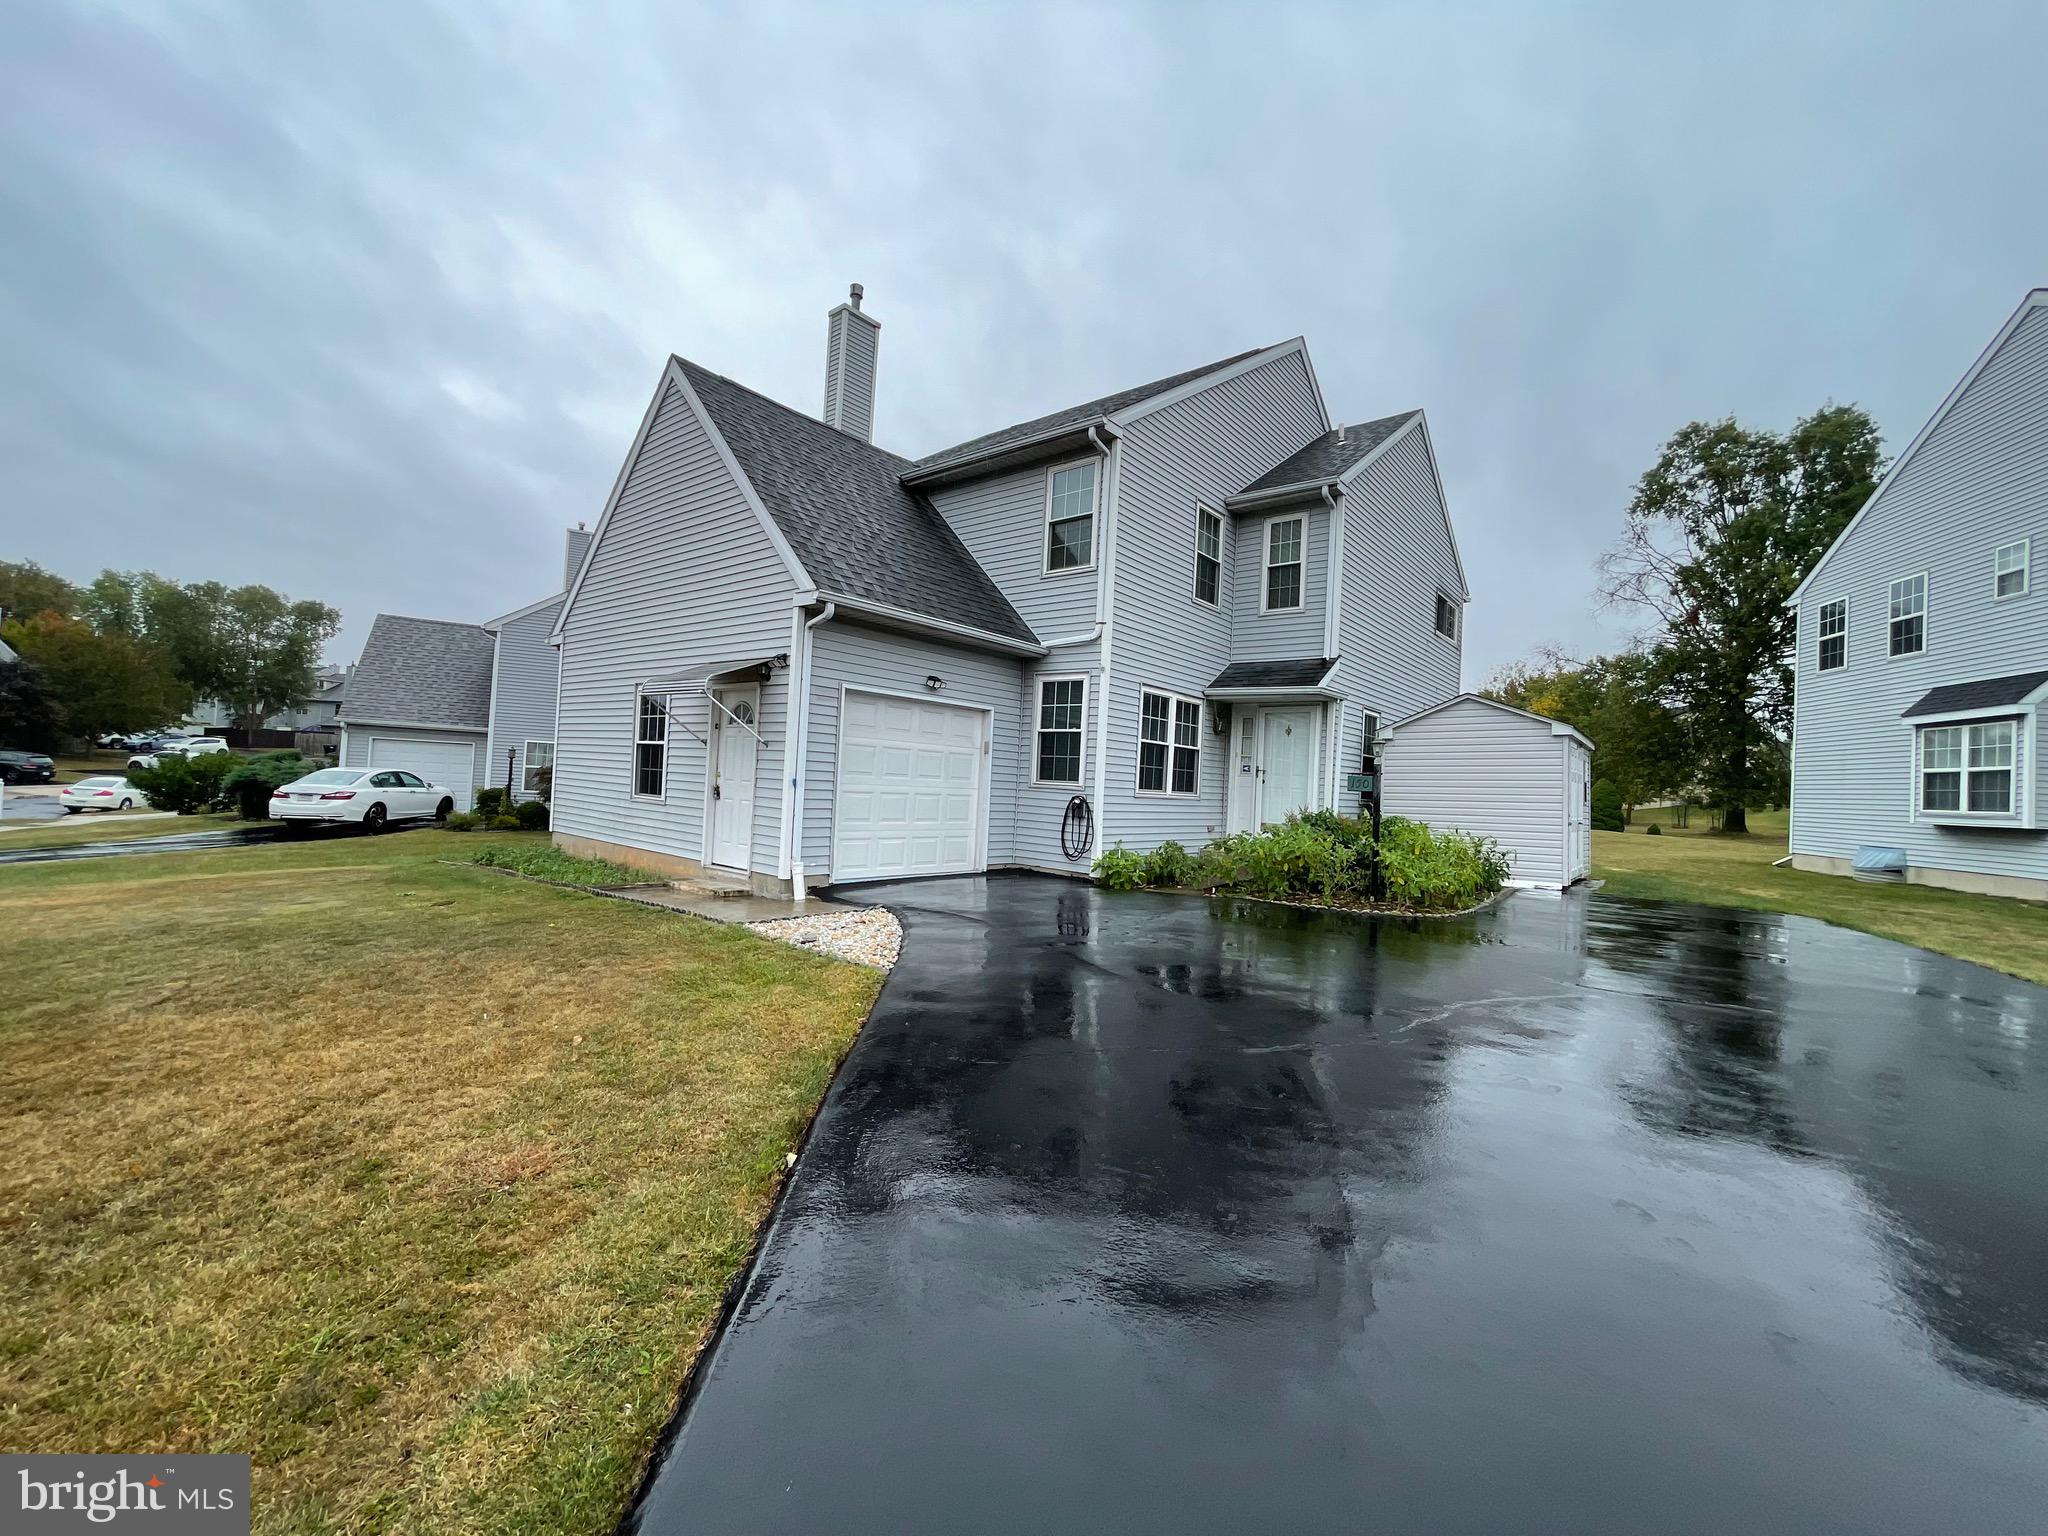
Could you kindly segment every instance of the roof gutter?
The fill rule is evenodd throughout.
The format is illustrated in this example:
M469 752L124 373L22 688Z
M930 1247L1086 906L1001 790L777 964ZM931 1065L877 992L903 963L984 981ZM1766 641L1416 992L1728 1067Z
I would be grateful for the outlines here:
M1043 657L1048 647L1035 641L1024 641L898 608L853 595L820 591L817 596L838 611L854 617L865 616L908 631L931 634L944 639L967 640L983 648L1017 656Z
M488 724L482 725L410 720L381 719L337 716L337 724L353 727L375 727L420 730L447 730L484 735L488 735Z
M1246 493L1225 499L1223 504L1227 510L1234 512L1255 510L1270 505L1313 496L1318 493L1334 507L1333 495L1345 494L1342 480L1332 478L1300 482L1253 493Z
M1093 442L1098 451L1105 452L1097 435L1098 431L1116 437L1116 428L1107 416L1067 424L1032 436L995 445L971 456L920 469L915 467L898 477L901 484L912 489L930 489L957 480L979 477L1015 461L1017 466L1049 456L1052 450L1069 442L1078 447L1084 442Z

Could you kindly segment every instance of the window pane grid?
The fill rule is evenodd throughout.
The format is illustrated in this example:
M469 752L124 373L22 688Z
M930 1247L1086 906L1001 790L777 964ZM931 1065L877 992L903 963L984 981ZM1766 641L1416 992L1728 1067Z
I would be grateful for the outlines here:
M1266 610L1300 608L1302 601L1302 552L1305 522L1299 517L1273 521L1267 525L1265 603Z
M1141 694L1141 709L1137 788L1150 793L1196 794L1199 787L1201 708L1199 702L1144 690Z
M1097 466L1090 462L1056 470L1051 474L1048 506L1047 571L1075 569L1091 564Z
M1075 784L1080 783L1084 698L1084 682L1080 679L1050 679L1041 681L1036 754L1036 779L1042 783Z
M1889 594L1889 655L1894 656L1917 654L1925 648L1926 576L1918 575L1893 582Z
M1995 556L1995 593L1999 598L2022 595L2029 589L2029 542L2025 540L1999 548Z
M659 798L664 792L665 765L668 717L659 699L642 696L638 701L634 764L634 794Z
M1927 728L1921 732L1921 809L1925 811L2010 815L2014 809L2014 781L2018 737L2015 723L2006 719L1962 726Z
M1819 611L1818 644L1818 668L1823 671L1841 669L1846 663L1847 600L1836 600L1822 604Z
M1200 602L1214 604L1219 600L1221 556L1221 517L1206 510L1199 510L1197 520L1196 580L1195 595Z

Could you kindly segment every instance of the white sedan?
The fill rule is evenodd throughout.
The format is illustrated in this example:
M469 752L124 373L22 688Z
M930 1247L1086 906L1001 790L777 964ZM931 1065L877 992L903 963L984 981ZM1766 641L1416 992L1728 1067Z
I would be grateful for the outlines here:
M422 818L443 819L455 809L456 792L407 771L391 769L329 768L316 771L275 790L269 804L269 816L287 823L360 823L366 831L375 832L392 822Z
M148 803L146 797L123 778L116 776L96 776L79 780L60 789L58 799L65 814L87 811L125 811Z

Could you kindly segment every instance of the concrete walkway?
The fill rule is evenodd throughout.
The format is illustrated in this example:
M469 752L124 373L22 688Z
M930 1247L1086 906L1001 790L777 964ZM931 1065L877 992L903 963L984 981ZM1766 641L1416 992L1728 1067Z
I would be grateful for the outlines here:
M604 894L650 906L681 912L725 923L746 924L850 910L846 904L813 895L801 904L787 898L771 898L746 894L684 890L668 886L638 885L623 887L601 888Z

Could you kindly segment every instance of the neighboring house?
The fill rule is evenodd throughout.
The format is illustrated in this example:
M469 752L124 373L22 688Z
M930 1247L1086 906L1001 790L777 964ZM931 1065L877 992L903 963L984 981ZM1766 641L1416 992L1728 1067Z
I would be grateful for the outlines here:
M476 788L509 786L517 799L537 795L536 772L553 761L559 658L550 638L565 594L560 592L482 625L379 614L345 690L340 716L342 765L405 767L439 783L470 786L464 809ZM566 534L564 582L573 581L593 534L580 525Z
M2048 696L2048 594L2031 573L2034 556L2048 553L2048 288L2030 293L1794 594L1798 622L1790 850L1796 867L1830 873L1865 872L1950 888L2048 899L2048 777L2038 716Z
M720 868L764 888L1018 866L1080 871L1107 845L1197 844L1312 806L1358 806L1342 787L1379 720L1408 715L1457 692L1466 589L1423 416L1415 411L1350 428L1333 425L1302 339L1242 354L1028 421L912 462L870 444L879 329L855 291L829 318L825 421L818 421L680 357L668 360L559 617L561 666L553 809L558 842L675 874Z
M1511 885L1557 889L1589 876L1591 868L1590 806L1592 741L1571 725L1473 694L1461 694L1391 725L1380 742L1383 813L1492 838L1509 860Z

